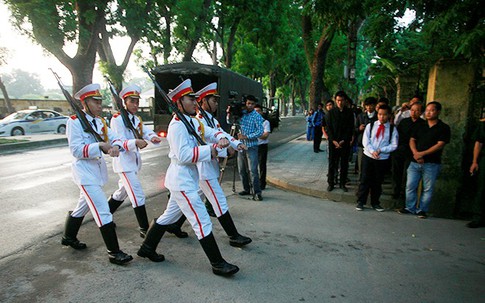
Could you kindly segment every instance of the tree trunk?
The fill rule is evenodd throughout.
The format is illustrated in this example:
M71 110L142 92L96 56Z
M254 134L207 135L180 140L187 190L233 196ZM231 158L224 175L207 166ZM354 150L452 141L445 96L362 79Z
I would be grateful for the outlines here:
M330 98L331 96L324 82L325 71L326 65L326 59L333 37L333 32L328 36L323 34L315 50L315 52L312 66L310 67L312 79L310 85L310 98L312 106L317 107L317 104L321 103Z
M311 16L305 15L302 18L302 27L303 31L302 36L308 65L311 73L310 94L310 106L316 108L319 103L323 102L331 96L324 82L325 69L326 65L326 59L335 31L330 25L324 26L320 38L316 47L315 46L313 38L313 28Z
M14 110L11 104L10 97L9 99L8 93L4 84L1 78L0 79L0 90L1 90L4 97L5 102L5 106L7 110L7 114L10 114L14 112Z
M164 64L168 64L171 51L172 51L171 38L171 27L172 19L171 12L167 6L163 5L162 7L161 5L162 14L164 17L166 26L165 26L163 39L162 43L163 49L163 54ZM158 63L156 57L157 54L152 54L154 58L155 66L158 66ZM152 46L151 49L153 49Z
M302 110L304 111L309 110L310 106L307 107L307 104L305 90L305 85L303 85L302 81L298 81L299 90L301 101Z
M103 17L102 25L100 30L101 36L100 42L98 48L98 52L100 59L105 65L104 71L109 77L118 91L122 90L123 75L127 67L130 58L134 48L136 44L139 40L139 37L131 36L129 37L131 38L130 43L126 51L125 56L123 62L119 65L117 65L112 49L111 45L109 41L109 34L106 28L106 21Z
M239 14L238 17L234 19L230 29L230 34L228 40L227 46L225 52L225 64L226 68L230 69L232 65L233 56L234 52L233 48L235 40L235 36L237 31L238 26L241 20L241 16Z
M194 35L190 40L185 51L184 50L184 55L182 61L186 62L187 61L192 61L193 53L199 41L203 31L204 27L207 23L208 19L211 14L209 14L209 8L212 0L204 0L202 9L201 9L200 13L195 22L195 26Z

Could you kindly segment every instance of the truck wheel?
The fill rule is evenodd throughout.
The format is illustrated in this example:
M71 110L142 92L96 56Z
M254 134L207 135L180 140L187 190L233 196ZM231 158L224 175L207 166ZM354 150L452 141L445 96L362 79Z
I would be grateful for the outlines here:
M21 136L25 134L24 130L20 127L17 127L13 128L11 132L11 136Z

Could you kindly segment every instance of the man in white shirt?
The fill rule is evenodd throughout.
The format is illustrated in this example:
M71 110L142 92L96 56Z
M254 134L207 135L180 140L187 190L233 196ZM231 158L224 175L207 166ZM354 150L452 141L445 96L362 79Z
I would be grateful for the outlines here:
M146 147L149 141L154 144L161 143L161 138L143 124L141 117L137 115L141 90L140 86L134 85L129 85L120 91L119 95L127 112L129 121L124 121L121 113L116 113L111 120L110 125L114 132L123 140L124 152L118 157L113 159L112 163L114 172L118 174L120 178L118 183L119 187L112 195L109 201L110 212L113 214L128 196L129 197L136 216L139 227L140 236L144 238L149 226L145 205L145 196L138 175L142 165L140 150ZM130 125L124 125L129 122L142 138L136 138L134 132L129 129Z
M385 173L389 164L390 153L396 149L398 144L398 133L395 127L389 123L389 119L391 112L390 106L385 105L381 105L378 110L377 114L378 120L373 123L369 123L365 128L363 138L364 154L362 162L361 174L361 178L357 194L357 203L356 210L363 211L370 191L371 197L371 204L374 210L381 212L385 210L380 205L379 199L382 193L382 185Z
M66 246L70 246L75 249L85 249L87 245L77 240L77 234L82 223L84 216L90 211L101 233L107 249L110 262L118 265L122 265L132 260L132 256L125 253L120 249L116 232L106 197L102 188L106 183L108 179L107 169L103 154L108 154L112 157L118 157L122 148L123 143L107 125L103 118L99 116L102 112L102 98L99 84L89 84L76 93L74 97L80 101L84 109L81 114L85 116L86 122L92 125L91 132L85 132L86 126L81 121L82 117L74 115L67 121L66 133L71 154L73 157L72 166L73 180L80 190L80 196L76 207L68 215L61 243ZM97 140L96 135L102 138Z

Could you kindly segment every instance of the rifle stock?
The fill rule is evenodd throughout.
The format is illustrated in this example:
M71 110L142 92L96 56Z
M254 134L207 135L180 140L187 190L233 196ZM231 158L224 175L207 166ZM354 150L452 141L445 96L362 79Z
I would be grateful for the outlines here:
M81 124L84 131L89 133L94 136L95 140L98 142L104 142L104 141L98 133L94 130L89 122L86 117L84 112L76 101L64 87L59 77L56 72L54 72L50 67L49 69L53 74L56 79L59 86L64 96L71 106L73 110L79 119Z
M184 125L190 134L195 137L195 138L201 146L202 145L206 145L206 144L187 120L183 113L181 113L179 109L173 103L165 92L156 81L153 76L148 70L145 66L141 66L142 68L147 74L150 78L161 95L163 100L166 102L169 107L176 115Z
M108 83L109 88L113 98L114 103L121 114L124 125L132 132L136 139L143 139L143 138L136 128L134 127L132 123L129 119L128 113L123 105L123 102L110 79L106 76L104 76Z

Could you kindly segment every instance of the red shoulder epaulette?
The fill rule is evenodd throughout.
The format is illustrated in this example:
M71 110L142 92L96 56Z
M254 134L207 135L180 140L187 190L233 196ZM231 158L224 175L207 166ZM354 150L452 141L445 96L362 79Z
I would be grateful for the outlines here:
M114 114L113 117L114 118L118 117L120 114L120 112L118 112Z
M78 118L77 117L76 115L71 115L70 118L74 120Z
M173 118L177 121L181 121L180 120L177 116Z

